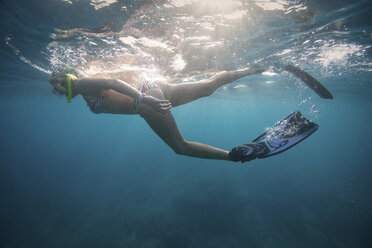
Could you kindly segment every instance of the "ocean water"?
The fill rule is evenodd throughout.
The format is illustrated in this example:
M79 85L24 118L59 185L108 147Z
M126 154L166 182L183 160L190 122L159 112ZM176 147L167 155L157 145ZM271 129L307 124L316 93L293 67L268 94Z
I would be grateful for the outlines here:
M367 0L348 1L260 0L167 0L161 1L79 0L1 0L0 5L1 20L0 96L0 247L8 248L49 247L108 247L112 248L173 247L214 248L271 247L371 247L372 213L371 125L372 121L372 49L372 3ZM234 70L244 68L254 63L266 66L271 69L264 74L247 77L217 90L212 96L171 109L182 133L187 140L202 142L229 150L233 147L251 141L276 122L297 109L319 125L319 130L299 145L279 155L242 164L225 161L205 160L177 155L159 139L139 116L91 114L80 96L70 104L50 93L49 74L56 69L69 65L85 76L100 74L115 76L135 71L152 80L173 79L175 83L200 80L222 70ZM332 92L334 99L322 99L291 74L277 69L286 64L293 64L311 74Z

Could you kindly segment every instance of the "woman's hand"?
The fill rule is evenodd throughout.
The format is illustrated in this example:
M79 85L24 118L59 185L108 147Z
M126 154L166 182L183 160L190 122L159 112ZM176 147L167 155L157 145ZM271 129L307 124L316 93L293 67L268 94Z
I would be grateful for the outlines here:
M142 102L152 107L157 111L162 113L166 113L169 112L172 106L170 101L168 100L160 100L154 97L148 95L144 95Z

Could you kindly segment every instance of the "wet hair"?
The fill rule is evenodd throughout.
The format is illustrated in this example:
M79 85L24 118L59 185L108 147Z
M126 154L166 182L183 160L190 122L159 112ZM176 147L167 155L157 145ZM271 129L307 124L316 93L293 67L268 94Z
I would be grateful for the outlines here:
M66 79L65 73L59 73L53 72L50 76L50 77L49 81L52 86L54 86L59 83L63 83Z
M76 71L71 68L67 69L63 69L55 70L51 73L49 81L52 86L54 86L59 83L65 83L66 81L66 74L71 74L77 77L78 77L78 75Z

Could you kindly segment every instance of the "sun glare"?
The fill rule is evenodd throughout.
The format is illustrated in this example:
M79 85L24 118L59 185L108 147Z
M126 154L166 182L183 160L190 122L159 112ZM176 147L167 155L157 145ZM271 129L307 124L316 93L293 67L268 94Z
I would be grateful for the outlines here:
M176 7L181 7L192 4L197 4L203 6L209 6L217 8L228 8L240 6L243 4L239 1L235 0L170 0L170 4L171 4Z

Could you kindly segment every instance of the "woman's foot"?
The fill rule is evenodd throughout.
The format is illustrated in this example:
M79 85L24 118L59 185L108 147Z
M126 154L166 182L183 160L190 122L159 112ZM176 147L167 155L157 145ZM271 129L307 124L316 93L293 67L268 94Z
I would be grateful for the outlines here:
M229 159L235 162L241 161L242 163L248 161L255 159L262 156L266 154L270 151L269 149L264 143L260 142L252 142L247 144L246 144L233 148L231 152L229 152Z

